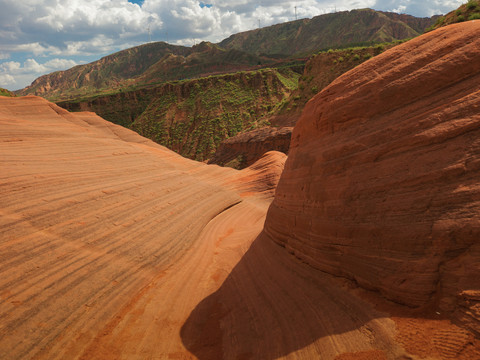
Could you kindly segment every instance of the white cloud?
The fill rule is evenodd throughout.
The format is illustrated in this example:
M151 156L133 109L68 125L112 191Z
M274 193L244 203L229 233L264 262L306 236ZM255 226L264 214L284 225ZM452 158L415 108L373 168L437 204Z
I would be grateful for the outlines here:
M151 41L166 41L177 44L192 45L194 41L208 40L214 42L220 41L232 34L258 27L259 20L262 27L295 19L295 7L298 18L308 18L328 12L370 7L379 10L400 12L420 16L429 16L450 11L458 7L464 0L298 0L294 2L285 0L145 0L142 6L121 0L0 0L0 60L8 59L22 63L21 68L41 70L44 66L46 71L54 71L41 59L60 58L73 58L77 64L89 56L99 58L113 52L147 42L151 36ZM18 75L3 76L0 81L11 82L11 76L17 79ZM28 58L35 59L37 65L26 61ZM201 6L201 2L210 6Z
M0 87L8 87L15 84L15 80L14 77L8 74L4 74L0 73Z
M435 0L431 1L417 0L377 0L372 7L379 10L399 12L395 10L399 10L403 13L414 15L420 17L431 17L429 16L444 14L457 8L467 0Z
M70 59L65 59L55 58L40 64L34 59L28 59L22 64L19 62L11 61L0 63L0 87L7 87L14 90L22 88L31 83L36 78L44 74L60 70L66 70L78 64L75 61Z
M400 14L405 13L406 7L405 5L399 5L401 6L397 6L399 7L395 9L392 9L392 12L398 13Z

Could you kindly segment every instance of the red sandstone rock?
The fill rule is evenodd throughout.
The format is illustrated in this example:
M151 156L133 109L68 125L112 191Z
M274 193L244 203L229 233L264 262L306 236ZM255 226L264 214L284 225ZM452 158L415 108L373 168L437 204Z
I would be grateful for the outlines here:
M436 30L389 50L340 77L308 103L301 118L294 129L289 156L266 221L265 231L273 240L304 261L323 271L352 279L363 287L379 291L389 299L412 306L424 305L431 300L438 300L441 310L453 311L473 328L480 332L479 313L480 223L480 21L472 21Z
M217 164L223 166L235 165L234 168L243 168L251 165L261 158L266 152L274 150L288 154L292 130L292 127L284 127L280 128L270 127L264 127L239 134L227 139L221 143L214 156L209 162L211 164Z

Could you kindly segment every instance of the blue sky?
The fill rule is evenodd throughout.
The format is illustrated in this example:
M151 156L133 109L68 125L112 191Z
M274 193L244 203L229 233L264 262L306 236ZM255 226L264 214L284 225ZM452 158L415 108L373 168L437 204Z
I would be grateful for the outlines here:
M446 13L456 8L465 1L449 0L301 0L295 1L273 0L212 0L206 1L188 0L6 0L0 0L0 86L12 90L23 88L41 75L90 62L117 51L150 41L165 41L175 44L190 46L203 40L218 42L234 33L256 28L260 22L262 27L295 19L295 6L299 18L310 18L328 12L365 8L404 13L422 17Z

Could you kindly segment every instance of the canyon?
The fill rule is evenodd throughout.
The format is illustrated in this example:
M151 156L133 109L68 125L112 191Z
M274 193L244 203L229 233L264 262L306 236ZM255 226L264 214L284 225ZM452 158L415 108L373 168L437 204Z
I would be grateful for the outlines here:
M90 111L72 113L38 96L0 97L0 307L0 357L8 359L310 359L480 359L480 285L478 278L480 251L479 135L480 115L480 21L470 21L443 27L393 47L355 67L323 87L306 105L293 129L286 129L283 136L291 136L289 155L271 150L258 159L240 159L247 167L240 170L192 161L128 129L105 120ZM258 137L268 138L268 130Z

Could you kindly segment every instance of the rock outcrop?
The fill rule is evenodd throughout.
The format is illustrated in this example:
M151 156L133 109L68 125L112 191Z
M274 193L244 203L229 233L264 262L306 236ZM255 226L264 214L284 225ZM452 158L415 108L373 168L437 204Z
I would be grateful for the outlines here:
M211 164L217 164L223 166L228 166L236 168L243 168L251 165L262 157L265 153L273 150L288 154L293 127L287 127L277 128L268 126L239 134L223 141L219 146L213 157L209 162Z
M58 102L58 105L70 111L92 111L107 120L132 129L142 135L186 157L200 161L211 159L221 141L235 135L239 132L261 125L261 119L290 94L299 74L288 69L277 70L266 69L255 71L241 72L164 84L101 96L96 96L80 100Z
M182 347L179 332L181 325L198 302L213 290L220 277L210 278L216 270L222 274L227 271L212 265L223 253L217 246L242 232L242 240L252 241L262 229L265 214L285 159L282 153L270 153L255 166L240 172L188 160L132 131L105 121L93 113L71 113L41 98L30 96L17 98L0 97L0 358L7 359L125 358L132 351L139 357L146 351L138 339L147 335L144 330L152 325L152 315L148 316L143 331L136 325L127 328L128 335L113 346L113 350L102 352L106 345L101 341L119 327L120 319L128 320L130 311L151 290L159 291L161 304L155 305L155 317L176 326L163 326L150 334L169 341L151 341L155 345L147 357L162 358ZM230 221L228 214L234 214L235 222Z
M452 358L464 360L480 359L480 343L473 333L435 315L433 319L417 318L405 313L404 307L378 309L356 288L297 260L262 234L266 214L286 156L278 152L269 152L253 165L241 171L198 163L184 158L123 127L112 124L91 113L71 113L38 97L0 99L0 359L37 359L243 359L409 359L414 354L432 359ZM449 263L452 275L461 273L464 261ZM476 297L474 291L464 291L462 299L467 303ZM383 298L377 297L374 304L382 304ZM464 254L476 260L475 252Z
M441 310L451 311L477 331L480 331L480 283L477 276L480 270L480 61L480 21L473 21L439 29L391 49L361 65L340 77L308 103L293 133L289 156L266 220L265 231L269 237L302 260L323 271L354 280L362 287L378 291L390 300L415 307L435 301Z

